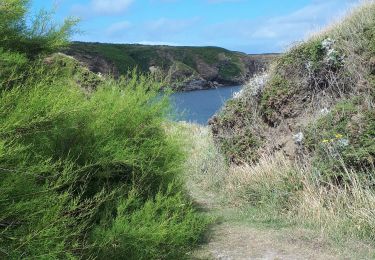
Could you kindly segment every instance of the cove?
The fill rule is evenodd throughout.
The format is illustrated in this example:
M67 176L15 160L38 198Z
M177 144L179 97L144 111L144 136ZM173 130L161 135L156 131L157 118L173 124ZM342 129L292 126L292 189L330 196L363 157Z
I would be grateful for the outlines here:
M176 117L177 121L184 121L206 125L209 119L218 111L219 111L228 99L232 98L234 93L241 90L242 86L233 86L229 87L223 87L215 89L199 90L187 92L181 92L175 93L171 95L171 102L174 108L174 110L177 116Z

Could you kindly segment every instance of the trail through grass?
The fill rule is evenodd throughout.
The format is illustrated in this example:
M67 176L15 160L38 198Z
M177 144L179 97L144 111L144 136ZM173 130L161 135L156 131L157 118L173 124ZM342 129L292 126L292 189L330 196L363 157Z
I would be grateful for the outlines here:
M209 128L187 124L180 124L177 130L185 134L186 146L189 151L190 156L185 166L186 187L190 195L204 213L216 217L216 222L212 227L206 238L206 243L192 253L191 259L372 259L374 252L374 248L363 242L355 240L343 243L337 241L325 234L311 227L294 222L276 213L275 204L267 207L245 205L238 198L237 193L242 188L239 181L234 185L233 179L242 175L241 169L227 166L223 157L217 150L213 142ZM280 170L284 169L279 165Z

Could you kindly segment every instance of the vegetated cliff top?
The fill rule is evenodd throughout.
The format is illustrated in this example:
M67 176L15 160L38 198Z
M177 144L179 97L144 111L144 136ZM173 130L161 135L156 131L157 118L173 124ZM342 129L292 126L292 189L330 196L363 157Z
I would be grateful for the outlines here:
M375 18L375 3L373 1L364 4L342 20L307 40L298 44L276 59L266 73L252 79L241 93L227 103L225 107L211 122L215 136L229 160L236 163L253 163L266 154L272 154L280 151L291 158L311 158L315 168L320 175L328 179L342 180L345 169L352 169L362 172L367 172L374 167L375 155Z
M88 66L90 70L104 74L124 75L130 70L136 68L142 72L151 72L159 70L170 75L173 81L184 82L180 87L183 89L194 81L198 88L208 88L223 85L243 84L247 80L256 73L266 68L268 64L277 54L267 54L249 55L244 53L231 51L223 48L215 47L195 47L155 46L135 44L119 44L75 42L64 52L74 57Z

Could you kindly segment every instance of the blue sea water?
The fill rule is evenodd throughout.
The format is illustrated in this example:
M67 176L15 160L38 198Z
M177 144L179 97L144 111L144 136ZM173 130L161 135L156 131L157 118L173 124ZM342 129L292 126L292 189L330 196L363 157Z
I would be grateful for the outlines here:
M215 89L204 90L200 90L187 92L182 92L176 93L171 96L171 101L175 109L177 116L177 121L186 121L206 125L209 119L218 111L219 111L228 99L232 98L233 94L241 90L242 86L234 86L232 87L223 87Z

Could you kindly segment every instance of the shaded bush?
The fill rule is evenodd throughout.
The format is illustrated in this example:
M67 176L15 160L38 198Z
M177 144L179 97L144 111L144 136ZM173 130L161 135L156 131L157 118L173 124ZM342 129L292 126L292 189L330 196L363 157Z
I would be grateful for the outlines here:
M36 83L33 78L27 79L26 86L15 86L10 90L2 91L0 95L0 185L1 189L0 198L1 211L0 220L2 232L2 253L17 258L22 255L31 257L42 256L57 258L72 256L86 255L90 247L84 238L96 224L106 225L111 231L111 224L119 215L117 210L119 201L127 200L128 192L136 188L138 192L136 212L147 206L149 211L154 204L150 202L157 193L166 191L172 182L177 183L174 187L177 193L182 188L178 183L183 157L178 140L170 138L164 131L163 125L168 109L168 98L159 96L160 85L150 78L143 76L124 79L119 82L109 80L102 84L89 96L84 94L69 77L57 77L53 72L52 75L35 75ZM187 236L199 237L206 222L187 203L175 208L165 209L180 219L186 217L185 231L178 230L172 226L165 226L164 230L170 237L188 231ZM175 250L183 253L198 240L185 239L181 241L172 241L167 245L156 241L152 242L168 248L158 253L168 255L169 250ZM142 226L145 220L139 218L132 221ZM169 200L168 194L162 197ZM181 201L184 196L178 195ZM158 210L162 214L163 207Z
M107 247L113 237L123 237L132 236L130 240L122 239L119 246L136 250L132 255L120 255L130 251L121 251L118 258L133 258L146 257L169 258L173 256L183 256L196 243L208 221L194 210L184 195L180 175L184 158L179 139L166 134L164 124L170 109L168 96L159 94L163 83L153 76L140 75L135 71L118 80L104 79L82 67L73 59L64 55L44 56L66 44L73 21L69 20L61 27L56 27L49 22L48 15L43 14L28 28L24 22L27 1L17 0L7 0L0 3L0 107L0 259L38 258L43 259L106 258L114 253ZM138 233L133 227L147 226L150 232L159 230L162 235L147 240L147 231ZM96 237L97 232L105 232L105 237ZM144 218L149 212L156 220ZM133 242L140 243L141 247L132 248ZM117 230L117 223L124 224L124 228ZM130 203L131 208L126 208L126 203ZM128 219L131 226L125 227Z
M102 225L95 228L92 239L97 242L97 249L99 253L99 258L104 259L123 259L125 255L127 259L179 259L186 258L186 252L188 252L192 244L196 244L200 239L200 235L205 229L208 222L201 217L197 217L196 213L192 207L182 194L173 192L174 187L172 185L167 193L158 193L154 199L143 202L135 192L131 193L128 198L120 200L117 210L118 214L110 226Z

